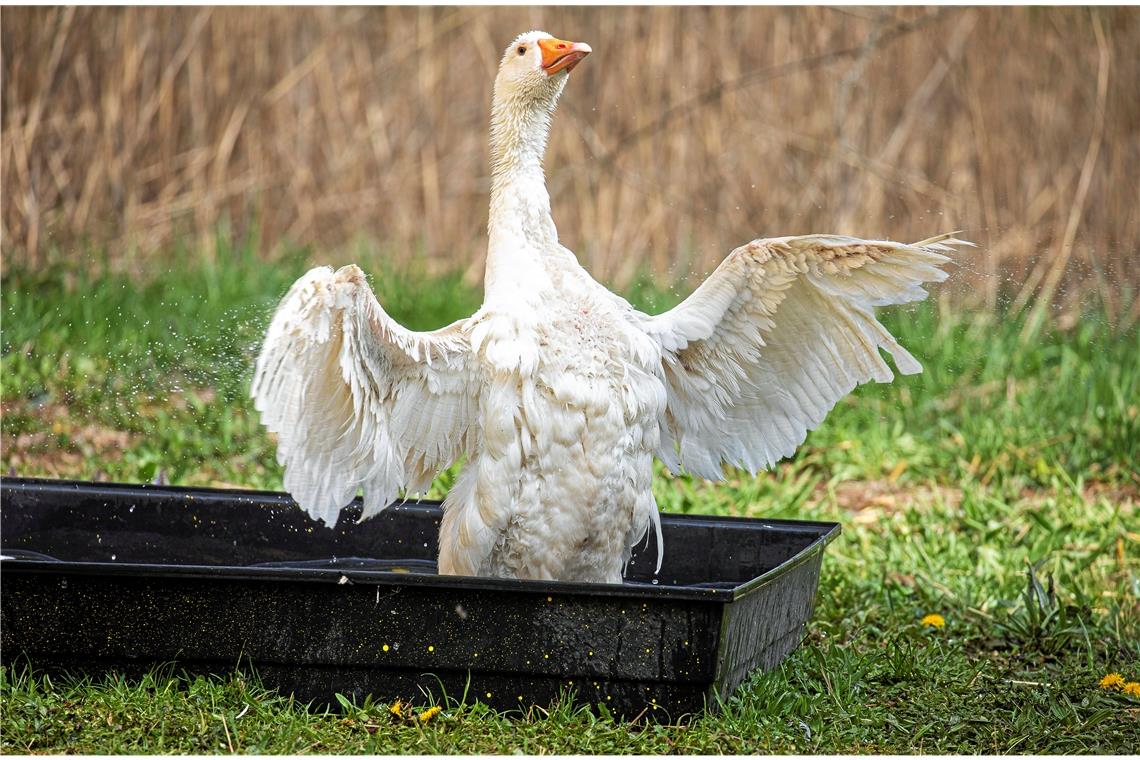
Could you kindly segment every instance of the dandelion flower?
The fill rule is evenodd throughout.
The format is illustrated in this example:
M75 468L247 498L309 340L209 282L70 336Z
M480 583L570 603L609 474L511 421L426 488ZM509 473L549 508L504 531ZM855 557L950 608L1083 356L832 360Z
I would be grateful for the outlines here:
M422 723L426 723L439 714L442 710L442 706L433 706L423 712L418 716L418 720Z
M1126 682L1121 688L1125 694L1135 697L1140 697L1140 682Z
M389 712L396 717L403 719L404 717L404 705L400 700L396 700L389 708Z
M945 626L945 619L939 614L933 613L935 614L929 614L923 617L921 621L922 625L933 627L939 629Z
M1118 673L1113 672L1106 675L1099 683L1100 688L1108 690L1109 689L1117 689L1123 687L1125 683L1124 678Z

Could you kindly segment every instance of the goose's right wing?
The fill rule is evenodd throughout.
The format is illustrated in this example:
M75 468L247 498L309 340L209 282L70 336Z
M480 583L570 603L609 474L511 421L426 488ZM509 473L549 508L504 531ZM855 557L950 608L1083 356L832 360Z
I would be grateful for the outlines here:
M382 310L359 268L350 265L335 272L329 267L314 268L296 282L278 306L257 361L251 394L264 424L278 436L277 460L285 467L284 487L311 516L332 526L361 487L365 493L363 519L382 511L402 489L425 491L435 474L472 448L477 407L477 392L465 319L432 333L406 331Z

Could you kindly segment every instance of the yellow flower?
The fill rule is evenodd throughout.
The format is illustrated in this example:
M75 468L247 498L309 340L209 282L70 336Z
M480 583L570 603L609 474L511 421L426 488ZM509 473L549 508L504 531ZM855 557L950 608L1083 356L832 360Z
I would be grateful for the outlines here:
M404 718L404 710L405 708L403 704L400 700L396 700L389 708L389 712L396 717L402 719Z
M1140 697L1140 682L1127 682L1121 687L1123 692L1128 695L1136 697Z
M1118 673L1113 672L1106 675L1099 683L1100 688L1107 689L1121 688L1125 683L1124 678Z
M922 625L938 628L944 627L945 623L945 619L939 614L929 614L923 617L921 621Z
M429 721L442 711L442 706L433 706L421 713L418 718L421 723L425 723Z

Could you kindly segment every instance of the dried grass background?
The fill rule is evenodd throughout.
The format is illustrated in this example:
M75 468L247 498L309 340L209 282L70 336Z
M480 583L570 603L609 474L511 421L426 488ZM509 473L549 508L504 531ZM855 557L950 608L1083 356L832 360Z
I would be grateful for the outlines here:
M911 240L959 227L982 248L965 262L962 291L993 306L1006 291L1021 305L1057 301L1062 307L1093 291L1127 322L1136 318L1136 299L1122 304L1122 292L1140 282L1133 259L1140 246L1140 14L1134 8L520 8L4 8L2 12L2 251L6 264L80 263L93 247L107 252L125 268L147 271L172 254L213 256L216 235L254 241L268 257L288 243L313 246L315 259L339 264L352 257L354 240L373 241L393 260L426 262L428 272L461 268L474 280L482 273L488 183L486 138L491 86L501 51L515 34L534 27L591 43L596 52L574 73L558 112L546 164L561 237L596 276L621 287L647 271L665 282L705 274L733 247L756 236L826 231Z

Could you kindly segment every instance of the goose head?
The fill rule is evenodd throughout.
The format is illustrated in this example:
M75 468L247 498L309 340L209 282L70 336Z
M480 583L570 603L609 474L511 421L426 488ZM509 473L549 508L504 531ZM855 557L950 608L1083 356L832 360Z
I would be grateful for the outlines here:
M559 96L564 88L570 71L591 51L589 45L561 40L539 30L518 35L504 51L494 86L491 131L492 174L501 175L522 168L534 168L540 165L549 132L551 118Z
M509 102L514 108L521 109L551 111L565 86L570 71L591 52L590 46L584 43L561 40L543 31L532 31L517 36L504 52L495 82L495 98L499 101Z

